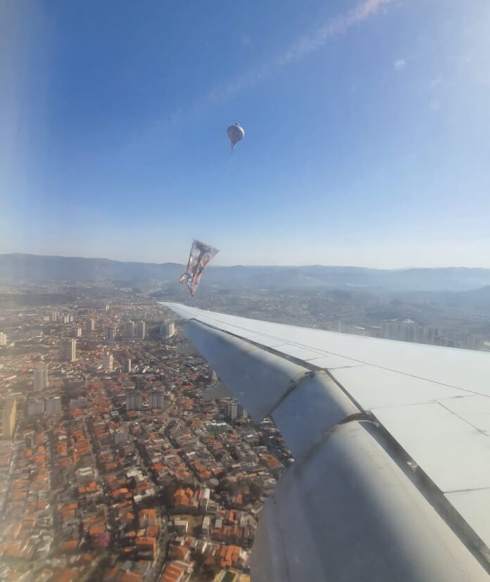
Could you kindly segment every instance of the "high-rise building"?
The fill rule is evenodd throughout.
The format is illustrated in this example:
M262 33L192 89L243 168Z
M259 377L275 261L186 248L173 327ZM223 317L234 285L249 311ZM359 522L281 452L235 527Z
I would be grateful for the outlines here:
M456 341L452 339L441 335L437 335L434 341L435 345L446 347L456 347Z
M61 413L61 398L58 396L54 396L46 399L46 414L49 416L53 416L57 415Z
M60 347L60 357L62 361L72 362L76 360L76 339L66 338L61 340Z
M174 321L169 323L165 323L160 326L160 333L161 339L167 340L172 338L175 334L175 325Z
M163 391L159 390L153 390L150 394L150 408L153 409L163 409L164 407L164 395Z
M135 332L135 336L139 339L144 339L146 335L146 325L144 321L138 321L136 325Z
M7 344L7 337L5 333L1 332L0 333L0 346L6 346Z
M35 390L43 390L49 386L48 371L45 366L41 366L38 368L33 370L33 384Z
M117 332L117 328L114 326L107 326L105 330L105 340L108 342L114 342L116 338Z
M423 333L418 325L414 322L410 320L407 320L403 322L386 322L381 325L380 335L382 338L400 341L413 342L422 341L423 337Z
M108 372L112 372L113 370L113 356L111 353L107 353L103 355L102 359L102 363L104 370Z
M226 414L232 421L238 419L245 419L249 416L246 411L240 403L235 400L231 400L226 403Z
M469 349L478 350L482 350L484 346L484 336L477 334L470 334L466 339L466 347Z
M403 340L409 342L415 342L416 340L416 335L417 329L416 324L412 323L410 324L403 324L404 326L404 335Z
M226 407L227 415L231 420L233 420L237 419L238 415L238 402L234 400L231 401L226 403Z
M137 391L127 393L126 399L126 411L137 411L142 409L142 398L141 393Z
M397 322L384 322L381 327L381 337L387 339L395 340L399 340L401 335L401 324Z
M177 342L177 350L179 355L183 355L190 356L199 355L198 351L192 343L187 338L183 338Z
M424 343L424 327L419 325L417 325L415 331L415 340L413 340L417 343Z
M44 400L39 398L37 399L29 398L27 405L27 415L30 417L43 414L44 410Z
M439 335L439 331L437 327L429 326L427 326L423 328L423 343L430 344L432 345L436 343L435 337Z
M60 321L60 315L58 311L52 311L50 315L50 321L56 323Z
M127 321L124 325L124 338L129 339L134 338L135 332L135 325L133 321Z
M248 419L248 414L244 407L239 403L238 406L238 418Z
M95 319L91 318L89 318L85 323L85 330L88 332L93 332L95 329Z
M17 400L15 396L7 396L0 405L1 414L0 419L1 424L0 427L0 435L3 440L6 440L11 438L14 432L17 414Z
M131 359L125 359L123 363L123 373L130 373L132 369L132 363Z
M77 327L72 330L71 335L72 337L77 338L82 336L82 329L79 327Z

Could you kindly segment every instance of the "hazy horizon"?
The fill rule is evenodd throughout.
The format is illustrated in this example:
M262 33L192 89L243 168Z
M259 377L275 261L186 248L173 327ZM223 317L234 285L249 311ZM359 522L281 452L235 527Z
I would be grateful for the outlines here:
M414 269L489 269L490 267L454 265L448 266L436 266L426 267L418 265L410 265L403 267L378 267L350 264L331 264L309 263L287 264L266 264L246 263L218 264L210 264L208 268L218 267L231 267L261 267L266 268L281 267L285 268L314 267L320 267L331 268L329 267L381 270L389 270L398 271ZM0 253L0 257L12 255L57 258L67 258L93 260L105 260L126 263L134 263L162 265L165 264L175 264L185 266L187 260L181 261L165 260L155 261L116 259L104 256L87 256L75 255L53 254L46 254L15 252Z

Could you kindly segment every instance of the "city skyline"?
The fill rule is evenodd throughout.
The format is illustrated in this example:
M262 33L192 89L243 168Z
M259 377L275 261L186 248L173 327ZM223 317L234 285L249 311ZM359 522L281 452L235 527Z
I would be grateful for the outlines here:
M0 138L0 190L5 201L0 222L0 252L97 257L131 261L185 263L192 238L199 238L220 249L215 265L354 265L378 268L469 266L490 267L490 240L487 223L490 207L486 152L490 144L489 85L487 81L488 11L483 1L464 4L451 0L443 6L385 0L336 1L326 6L319 0L309 0L306 7L293 2L250 5L246 15L239 7L222 2L190 8L145 0L137 10L132 3L108 2L97 4L8 0L1 5L0 34L3 58L0 67L7 88L0 97L0 113L4 129ZM225 128L238 120L247 133L231 159Z

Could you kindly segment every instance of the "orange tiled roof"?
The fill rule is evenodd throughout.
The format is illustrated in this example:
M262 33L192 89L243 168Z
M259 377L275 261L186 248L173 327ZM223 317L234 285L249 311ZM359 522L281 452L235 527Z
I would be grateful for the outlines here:
M166 564L165 570L161 578L161 582L177 582L181 579L185 572L184 568L173 563Z
M183 560L188 556L190 549L186 546L173 546L171 552L172 554L176 559Z
M79 577L78 573L74 570L68 568L63 570L53 579L57 582L71 582L75 581Z
M64 541L59 544L59 549L63 551L73 551L77 549L79 544L78 540L70 540L68 541Z

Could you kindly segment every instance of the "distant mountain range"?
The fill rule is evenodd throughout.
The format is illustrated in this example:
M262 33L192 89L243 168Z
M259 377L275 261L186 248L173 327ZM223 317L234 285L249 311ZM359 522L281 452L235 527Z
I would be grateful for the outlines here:
M490 286L486 286L480 288L459 292L442 291L438 292L407 292L398 296L404 300L423 302L427 303L432 302L442 303L453 308L470 309L486 313L490 313Z
M104 281L146 281L152 279L163 281L175 281L185 268L181 265L173 263L156 264L133 262L123 262L105 259L98 259L74 257L48 256L21 254L5 254L0 256L0 278L4 279L40 281L60 281L75 282Z
M336 267L315 265L295 267L259 266L209 267L202 285L207 288L274 289L356 288L372 291L378 290L401 291L470 291L490 285L490 269L466 268L421 268L397 270L372 269L356 267ZM27 280L40 282L51 281L79 282L102 281L133 285L153 280L163 287L173 285L185 269L184 265L173 263L156 263L123 262L105 259L17 254L0 254L0 279L18 281Z

